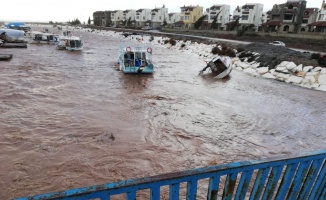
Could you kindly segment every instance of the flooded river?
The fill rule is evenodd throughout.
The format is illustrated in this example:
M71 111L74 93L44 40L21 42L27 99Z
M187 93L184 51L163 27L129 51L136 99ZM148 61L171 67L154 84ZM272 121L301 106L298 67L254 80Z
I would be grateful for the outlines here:
M152 75L126 75L117 70L117 52L120 39L89 33L78 32L84 39L84 50L80 52L71 52L56 50L54 46L30 44L27 49L0 49L0 53L13 53L13 60L0 63L0 199L6 199L122 180L236 161L293 154L326 148L326 93L307 89L272 80L252 77L234 70L228 79L222 81L213 79L209 74L198 76L198 72L204 67L205 63L195 55L155 46L152 53L156 72Z

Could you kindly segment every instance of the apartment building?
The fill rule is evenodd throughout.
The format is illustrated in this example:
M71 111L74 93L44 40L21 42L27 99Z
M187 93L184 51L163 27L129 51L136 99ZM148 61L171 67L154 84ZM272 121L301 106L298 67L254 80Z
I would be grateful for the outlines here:
M123 15L122 19L124 26L131 27L135 27L136 25L135 17L136 15L136 10L129 9L131 10L125 10L123 11Z
M310 24L314 22L316 22L319 9L317 8L306 8L304 12L302 23L300 28L300 32L306 32L311 31L311 26L307 26Z
M212 24L215 18L216 20L216 29L219 30L226 30L226 23L228 23L230 19L230 5L222 4L215 4L209 8L207 8L204 14L204 15L207 15L202 23L202 28L205 29L215 29L212 25Z
M116 11L111 11L111 16L112 24L115 28L116 27L124 26L125 21L123 21L123 10L114 10Z
M175 23L179 22L181 18L181 14L179 13L169 13L168 15L168 19L166 20L168 25L168 27L172 28L176 27L176 24Z
M310 24L308 24L309 28L310 31L319 32L326 32L326 5L325 0L323 0L321 7L321 8L318 12L316 22L314 22Z
M203 7L202 7L198 5L196 6L191 5L189 6L185 6L181 7L181 12L180 21L182 21L184 29L185 28L192 28L194 27L194 23L201 17L203 16Z
M106 15L105 11L97 11L93 13L93 21L94 25L101 26L105 26L106 24Z
M272 9L271 12L271 20L263 24L266 31L270 31L285 32L298 33L296 32L300 31L301 26L304 21L304 16L306 9L306 5L308 3L304 0L299 0L295 1L294 0L290 1L285 2L287 3L281 4L275 4Z
M151 10L153 9L138 9L137 11L136 9L135 19L136 23L136 27L139 28L141 28L147 25L148 27L151 21Z
M164 8L166 7L164 6L161 8L156 8L151 10L151 18L149 24L153 29L155 29L162 26L163 22L167 20L168 18L168 8Z
M249 28L254 31L257 32L259 28L262 24L263 17L263 4L255 3L248 3L239 8L239 6L234 10L233 15L233 21L226 23L227 26L231 26L235 23L237 23L236 25L240 28Z

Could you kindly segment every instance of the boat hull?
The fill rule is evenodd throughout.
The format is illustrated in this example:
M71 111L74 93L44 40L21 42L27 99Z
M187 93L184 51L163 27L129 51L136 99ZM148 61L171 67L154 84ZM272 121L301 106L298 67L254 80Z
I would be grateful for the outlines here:
M121 71L122 71L127 74L138 74L140 73L145 74L149 74L154 72L154 68L153 65L150 65L145 67L141 66L137 66L127 67L122 66Z

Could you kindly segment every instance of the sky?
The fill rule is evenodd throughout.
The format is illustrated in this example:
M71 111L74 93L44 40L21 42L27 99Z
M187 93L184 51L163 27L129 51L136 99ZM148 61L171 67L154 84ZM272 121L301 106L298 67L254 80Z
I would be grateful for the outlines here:
M114 10L138 9L145 8L152 9L162 7L164 4L169 13L174 12L180 12L180 7L194 5L194 6L198 5L203 7L204 11L208 8L215 4L226 4L231 6L231 14L232 14L237 5L241 6L247 3L260 3L264 5L264 11L270 10L274 4L281 4L286 2L287 0L231 0L220 0L216 1L208 0L151 0L80 0L76 1L70 0L57 0L53 1L43 0L2 0L0 12L0 21L10 22L11 21L22 21L26 22L30 21L35 22L47 22L51 21L56 22L65 22L79 19L82 23L87 22L89 17L92 19L93 12L97 11ZM307 0L307 7L321 8L322 0Z

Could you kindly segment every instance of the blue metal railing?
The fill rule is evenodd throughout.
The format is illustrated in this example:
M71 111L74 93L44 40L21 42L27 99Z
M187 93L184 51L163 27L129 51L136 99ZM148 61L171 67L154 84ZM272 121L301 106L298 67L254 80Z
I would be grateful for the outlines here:
M61 199L67 200L76 199L95 199L108 200L115 195L122 194L126 194L124 199L131 200L136 199L136 193L141 190L150 189L149 195L151 200L158 200L161 196L161 189L164 185L169 187L169 200L178 200L181 192L182 184L186 183L186 200L196 199L199 183L198 181L207 180L207 200L214 200L218 198L227 200L232 199L301 199L307 199L311 200L322 199L326 199L326 150L315 152L290 158L281 158L267 159L256 161L246 161L207 167L143 178L128 180L112 183L69 190L14 199L17 200L38 200Z

